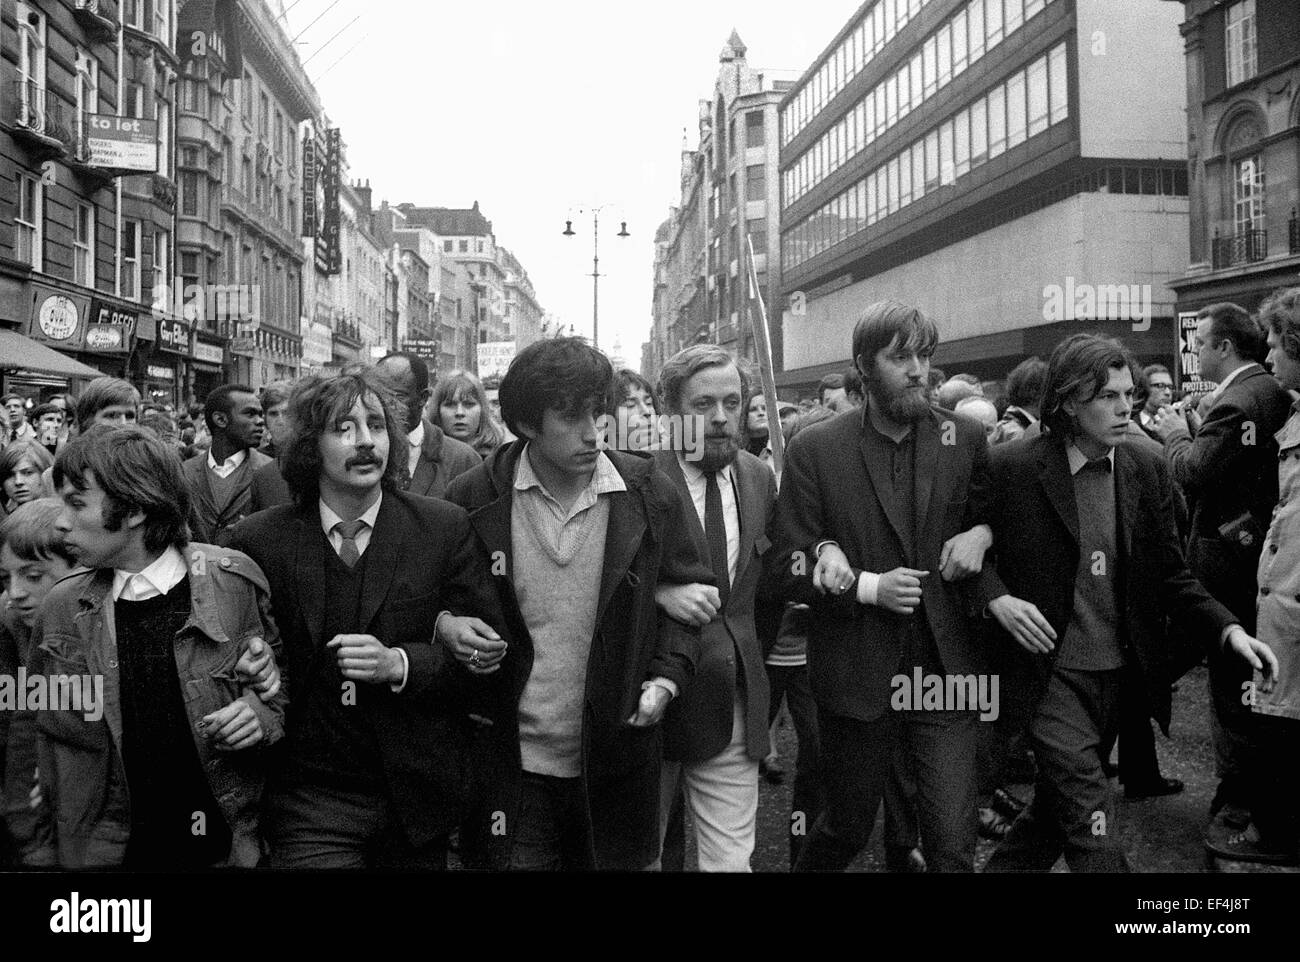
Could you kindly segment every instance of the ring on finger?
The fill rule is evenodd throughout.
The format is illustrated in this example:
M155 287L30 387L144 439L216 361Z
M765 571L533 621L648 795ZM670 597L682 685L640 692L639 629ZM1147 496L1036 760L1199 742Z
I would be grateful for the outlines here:
M480 656L478 651L474 650L471 655L469 661L470 664L476 667L480 666Z

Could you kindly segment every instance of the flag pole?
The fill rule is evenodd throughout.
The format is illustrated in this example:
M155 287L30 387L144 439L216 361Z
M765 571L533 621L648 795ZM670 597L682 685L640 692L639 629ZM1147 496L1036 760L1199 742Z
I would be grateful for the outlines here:
M767 405L769 437L778 485L782 476L784 457L784 439L781 430L769 331L769 323L757 279L751 238L747 231L745 240L749 294L747 301L747 311L754 337L763 390ZM757 311L753 308L757 302Z

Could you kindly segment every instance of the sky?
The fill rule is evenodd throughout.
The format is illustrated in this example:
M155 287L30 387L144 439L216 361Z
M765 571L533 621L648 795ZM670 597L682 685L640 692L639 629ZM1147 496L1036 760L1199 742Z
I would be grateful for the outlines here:
M609 352L618 340L623 358L635 368L652 323L653 235L678 199L683 129L689 150L698 146L697 101L710 98L719 67L718 56L733 28L740 32L751 67L802 73L858 8L859 0L747 0L659 0L655 3L502 0L458 3L399 0L283 0L286 21L331 122L342 129L352 179L369 179L375 202L468 208L477 199L500 244L512 250L527 270L543 308L590 337L592 314L592 216L582 211L600 206L600 345ZM573 219L574 237L561 236L567 219ZM621 221L627 221L628 239L616 237Z

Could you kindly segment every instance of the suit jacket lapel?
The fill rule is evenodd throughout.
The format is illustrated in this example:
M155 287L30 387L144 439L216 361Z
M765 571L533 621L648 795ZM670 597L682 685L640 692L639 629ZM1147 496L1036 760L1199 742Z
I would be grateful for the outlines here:
M864 406L863 413L863 431L859 439L860 452L879 503L901 547L906 549L912 539L907 535L905 520L893 495L892 480L889 476L886 464L880 452L873 449L876 443L867 439L867 432L876 430L868 421Z
M1119 548L1121 557L1125 562L1131 555L1131 529L1139 517L1138 502L1140 494L1140 484L1135 467L1125 444L1121 444L1116 449L1114 462L1115 500L1117 525L1119 536Z
M700 519L682 468L675 452L671 451L662 451L655 454L655 461L660 470L670 479L688 509L685 513L692 538L702 557L708 558L707 536Z
M296 590L303 620L310 633L314 649L320 648L324 641L323 636L325 620L325 571L322 553L321 541L324 536L321 528L318 509L313 508L297 512L296 516L297 532L295 554L292 570L298 574Z
M405 532L402 523L406 513L394 494L390 493L383 499L365 556L365 566L361 593L359 625L364 629L369 625L381 606L394 580Z
M647 526L647 521L638 507L640 499L630 484L628 491L615 491L607 495L610 501L602 579L597 610L597 625L601 624L606 606L638 551Z
M1077 505L1072 478L1069 469L1064 443L1045 437L1038 445L1039 480L1050 502L1067 527L1077 548L1079 542L1079 525Z
M737 483L739 532L739 551L737 567L733 583L739 584L753 555L753 549L757 536L762 533L766 514L763 498L766 490L763 484L766 478L756 472L770 470L766 466L747 464L738 459L733 463L733 473Z
M502 557L506 559L505 578L513 578L512 549L512 515L513 489L508 489L506 493L471 513L470 521L485 546L490 558Z
M919 538L926 530L927 513L930 506L932 493L939 485L940 479L935 475L938 467L939 434L934 415L930 414L918 421L914 427L915 433L915 457L914 482L917 500L916 507L916 526ZM944 465L951 465L953 459L945 458ZM916 550L920 550L919 543Z
M207 455L202 455L198 460L189 463L191 478L195 483L190 484L190 492L203 506L207 515L216 518L218 512L213 491L211 474L206 461Z

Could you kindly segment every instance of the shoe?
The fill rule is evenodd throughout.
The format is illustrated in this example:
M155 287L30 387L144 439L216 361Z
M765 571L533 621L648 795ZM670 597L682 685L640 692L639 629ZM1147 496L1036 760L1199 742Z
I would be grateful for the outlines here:
M1027 803L1004 789L999 788L994 792L991 805L993 810L1010 820L1014 820L1027 807Z
M979 825L978 830L981 837L998 842L1009 833L1014 819L1008 818L992 808L982 807L979 811Z
M891 873L908 874L920 874L927 872L927 864L922 853L919 848L888 845L886 849L886 870Z
M785 771L774 756L770 761L766 759L760 761L759 771L762 778L772 785L780 785L784 783L785 777Z
M1285 866L1300 866L1300 853L1294 850L1271 849L1261 843L1258 831L1252 822L1245 830L1218 832L1207 830L1205 838L1205 847L1210 854L1226 860Z
M1125 799L1133 800L1158 797L1177 794L1184 790L1184 782L1178 779L1168 778L1162 778L1154 783L1137 785L1125 785Z

